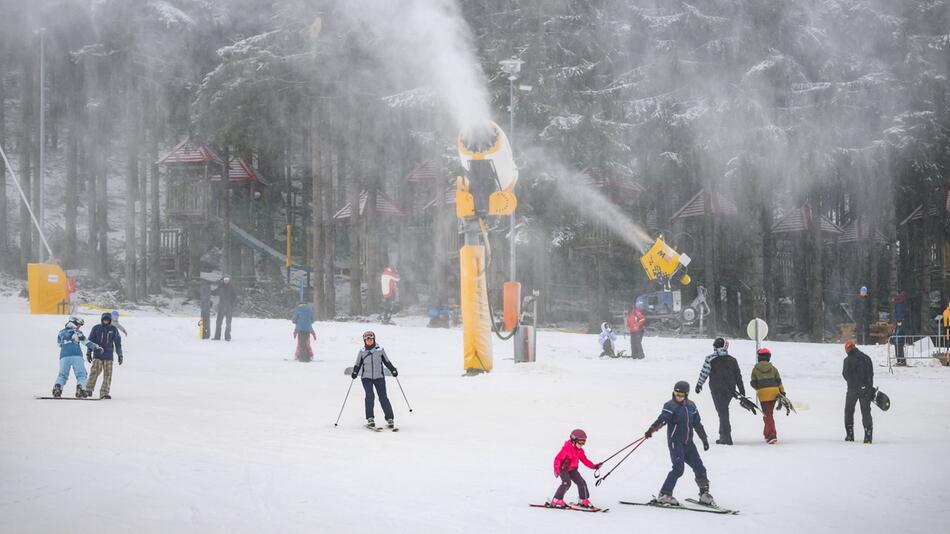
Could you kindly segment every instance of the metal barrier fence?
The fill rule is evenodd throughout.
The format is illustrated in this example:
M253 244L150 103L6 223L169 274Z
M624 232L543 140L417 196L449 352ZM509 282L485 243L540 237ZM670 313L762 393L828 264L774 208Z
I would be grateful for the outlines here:
M893 366L906 366L908 360L914 360L937 359L946 366L950 357L950 335L905 335L903 336L889 336L888 341L888 370L893 373Z

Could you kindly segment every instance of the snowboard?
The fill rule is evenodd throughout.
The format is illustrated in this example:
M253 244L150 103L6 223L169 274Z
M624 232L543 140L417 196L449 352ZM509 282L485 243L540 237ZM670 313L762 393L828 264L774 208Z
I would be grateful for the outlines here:
M603 512L605 513L609 511L609 508L596 508L598 507L589 508L577 507L575 502L566 507L558 507L550 505L550 503L545 503L543 504L529 504L529 506L557 510L561 510L585 512L592 513Z
M740 511L702 505L697 505L700 507L692 507L681 504L677 506L662 504L658 503L655 499L645 502L620 501L621 504L640 506L648 506L658 508L680 510L704 513L711 513L727 515L736 515ZM688 502L696 502L692 499L687 499Z
M62 396L63 397L43 396L36 396L35 399L40 400L45 400L49 399L54 400L72 400L95 401L103 400L99 398L87 397L81 398Z

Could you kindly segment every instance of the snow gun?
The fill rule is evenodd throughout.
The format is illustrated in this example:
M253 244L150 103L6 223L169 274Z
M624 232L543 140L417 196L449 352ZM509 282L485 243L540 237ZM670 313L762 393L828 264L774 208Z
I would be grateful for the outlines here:
M513 192L518 176L508 138L498 125L490 121L461 131L457 138L457 148L460 160L465 171L465 176L456 178L456 215L460 219L464 242L460 250L461 313L463 329L464 366L466 375L492 371L491 332L498 333L488 295L486 272L491 260L491 253L485 221L489 217L511 216L517 207L517 198ZM509 339L517 332L520 301L520 285L513 281L505 283L505 326L511 333L502 339Z
M686 270L691 260L689 256L684 253L678 253L664 241L663 236L660 235L649 250L640 258L640 262L650 280L660 283L666 291L670 291L670 280L678 276L681 284L688 285L691 281L691 277L687 274Z

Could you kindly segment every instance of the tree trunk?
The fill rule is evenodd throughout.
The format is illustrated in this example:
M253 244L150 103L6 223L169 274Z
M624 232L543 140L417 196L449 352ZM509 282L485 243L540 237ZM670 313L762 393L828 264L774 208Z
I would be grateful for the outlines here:
M326 238L324 246L325 289L326 295L326 315L329 320L336 316L336 294L334 257L337 226L332 218L336 211L336 198L337 190L343 189L342 181L345 174L345 143L341 138L337 142L336 158L336 167L333 166L333 162L329 156L325 158L325 182L326 188L323 200L324 206L322 219L326 229ZM329 147L331 133L328 128L325 132L327 145Z
M139 140L140 120L136 108L135 91L133 87L128 87L128 108L130 127L127 133L127 153L126 192L124 205L125 241L124 245L125 259L125 283L126 299L133 302L137 300L137 285L136 274L137 248L135 226L136 221L135 204L137 193L139 177Z
M380 260L380 249L384 244L379 235L377 203L379 191L380 174L384 164L384 148L378 147L373 158L374 165L366 177L367 198L365 212L365 225L366 231L365 235L367 294L367 313L372 313L380 309L381 299L381 287L377 280L381 273Z
M804 262L806 283L807 321L805 326L813 342L824 342L823 289L822 279L823 257L823 249L821 227L821 208L806 204L803 208L807 235L805 239Z
M65 229L65 241L63 250L65 266L75 267L77 258L77 226L79 191L79 156L80 120L76 102L70 99L68 115L70 119L69 132L66 141L66 193L64 201Z
M22 69L21 118L21 127L19 145L20 185L29 202L32 190L31 183L31 165L33 154L33 140L32 131L34 124L33 96L34 91L33 68L33 58L28 53L23 59ZM32 261L33 255L32 231L33 227L28 206L20 200L20 259L21 267L25 273L26 264Z
M148 173L151 162L146 150L145 157L139 159L139 170L138 199L138 230L139 234L138 241L138 273L137 282L139 286L137 291L140 297L145 297L148 293L148 242L147 238L148 230L147 208L148 204ZM147 144L147 136L145 128L146 113L140 111L140 128L137 134L139 141ZM142 110L146 109L144 98L140 103Z
M716 257L718 249L717 219L712 209L712 199L715 192L711 180L707 180L703 192L704 207L703 242L703 266L705 282L708 296L707 303L711 312L706 320L712 334L718 334L720 327L719 315L725 311L721 307L721 295L716 264Z
M6 180L7 170L5 161L0 157L0 259L0 269L11 267L7 263L10 256L9 249L8 203L6 188L7 184ZM6 134L5 97L4 77L0 76L0 145L5 147Z
M310 179L312 184L311 213L310 219L312 230L312 254L311 263L313 271L313 308L318 319L327 319L326 306L326 294L324 260L324 238L325 226L324 222L323 184L326 179L322 163L323 151L322 142L324 138L321 132L320 109L320 100L312 97L309 135L311 156L310 167Z
M361 141L362 123L357 126L357 148L354 152L354 160L358 165L355 172L347 180L348 184L349 201L351 209L349 224L350 254L350 316L358 316L363 314L361 291L362 270L361 265L361 232L360 201L362 182L361 174L365 172L365 164L359 165L360 160L359 141Z

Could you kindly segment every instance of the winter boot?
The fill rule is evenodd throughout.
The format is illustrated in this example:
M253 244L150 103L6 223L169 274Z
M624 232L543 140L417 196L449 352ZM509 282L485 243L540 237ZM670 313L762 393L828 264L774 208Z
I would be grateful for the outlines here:
M591 503L589 499L584 499L579 502L576 505L577 508L591 509L595 508Z
M865 428L864 444L872 444L872 429L870 428Z
M107 400L111 399L111 396L109 395L101 395L100 398L102 400Z
M394 419L387 419L387 428L391 429L395 428L394 421Z
M566 502L564 500L560 499L553 499L548 503L550 507L559 508L567 508L568 506Z
M370 428L375 428L375 423L374 418L368 418L367 421L366 426Z
M671 495L660 492L654 501L654 502L661 505L670 506L679 506L679 501Z
M853 427L846 427L846 434L845 441L848 442L853 442L854 440L854 434Z
M82 387L82 385L77 385L76 390L75 397L81 399L86 397L87 396Z
M52 392L53 397L58 398L60 398L62 393L62 386L58 384L54 384L54 386Z
M699 502L704 505L711 506L715 506L715 502L713 498L709 492L709 480L696 480L699 491Z

